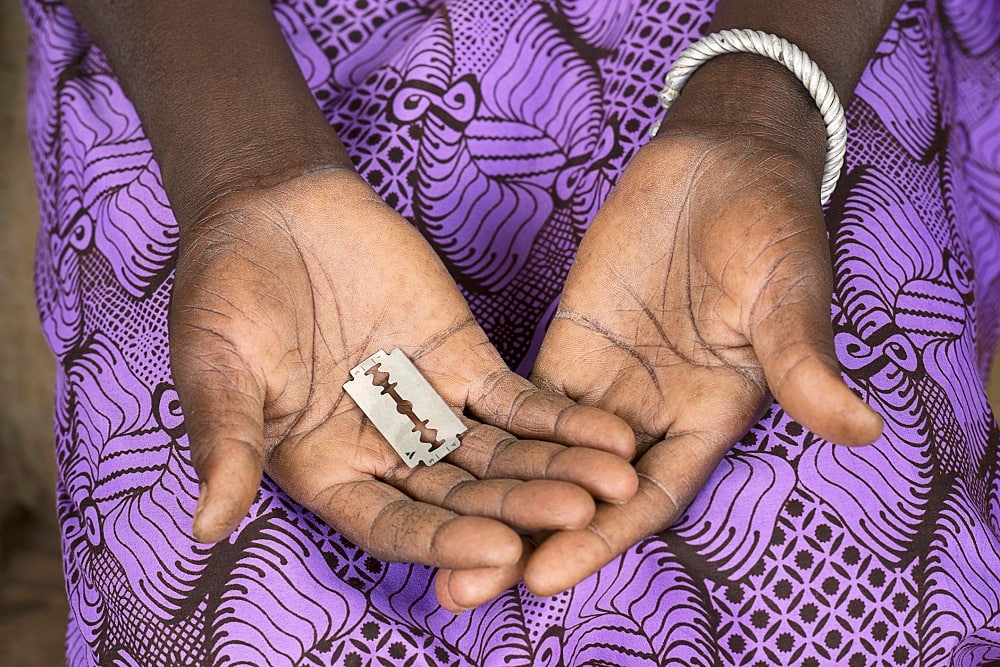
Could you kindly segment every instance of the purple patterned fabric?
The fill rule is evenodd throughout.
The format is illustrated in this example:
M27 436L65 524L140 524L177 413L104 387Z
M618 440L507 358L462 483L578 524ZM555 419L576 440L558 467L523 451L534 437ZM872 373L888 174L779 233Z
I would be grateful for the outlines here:
M380 562L360 551L266 482L249 516L229 541L207 548L187 537L197 489L168 362L166 319L177 230L141 125L104 59L58 2L23 0L32 32L30 118L42 218L37 261L37 299L45 331L59 362L57 394L58 499L69 601L69 665L779 665L975 665L1000 663L1000 434L981 385L1000 326L1000 3L983 0L907 2L873 58L851 107L848 166L829 213L836 277L833 317L839 354L850 382L886 419L885 435L874 447L847 450L818 439L773 406L724 462L676 528L647 539L570 592L539 600L520 587L458 617L435 604L429 568ZM317 99L372 185L419 228L446 260L486 330L511 365L529 370L582 232L657 117L657 85L674 56L704 30L714 3L700 0L355 0L285 0L274 8Z

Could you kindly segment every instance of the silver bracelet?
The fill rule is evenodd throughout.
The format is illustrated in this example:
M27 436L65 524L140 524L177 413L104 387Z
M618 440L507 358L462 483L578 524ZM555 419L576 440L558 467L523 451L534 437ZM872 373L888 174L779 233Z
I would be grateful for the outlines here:
M823 118L826 128L826 155L820 193L821 205L826 205L835 189L844 161L847 135L845 113L834 88L822 70L796 45L774 34L748 29L729 29L710 34L687 47L673 64L665 77L665 86L659 96L663 109L668 109L680 93L681 89L697 68L715 56L730 53L751 53L767 57L785 66L800 80L814 100ZM663 120L656 122L649 134L655 137Z

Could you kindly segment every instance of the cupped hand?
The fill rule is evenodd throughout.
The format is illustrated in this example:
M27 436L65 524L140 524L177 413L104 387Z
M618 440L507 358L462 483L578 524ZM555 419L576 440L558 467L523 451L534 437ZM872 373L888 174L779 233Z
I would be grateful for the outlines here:
M623 417L635 431L639 450L635 467L640 479L639 492L626 504L601 503L587 528L562 530L545 540L530 558L524 577L529 588L539 595L551 595L577 583L641 539L672 524L699 491L730 447L747 431L773 395L793 417L825 439L851 445L870 443L880 434L881 420L843 382L833 346L830 313L832 272L815 172L792 150L752 136L710 136L677 134L660 137L639 151L585 236L564 290L560 307L542 346L534 377L537 384Z
M265 470L286 493L368 552L384 559L487 572L499 583L512 584L523 568L521 532L584 527L594 515L594 497L620 503L634 494L638 480L625 458L633 454L633 433L619 418L536 387L508 370L474 319L443 264L420 235L350 170L336 169L297 176L274 186L231 192L182 232L170 320L171 365L185 416L192 457L202 485L193 527L197 540L223 540L247 514ZM353 367L377 350L403 349L450 406L464 414L469 428L458 449L436 465L408 468L342 389ZM463 596L464 607L481 602L472 594Z

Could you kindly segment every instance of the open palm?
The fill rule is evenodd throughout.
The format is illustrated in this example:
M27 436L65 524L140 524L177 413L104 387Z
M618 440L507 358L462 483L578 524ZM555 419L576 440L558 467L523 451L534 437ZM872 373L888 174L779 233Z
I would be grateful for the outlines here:
M588 528L560 531L541 543L529 562L525 577L530 589L546 596L570 587L644 537L669 526L692 500L730 447L747 431L773 394L790 414L821 436L844 444L868 443L878 436L882 422L842 381L834 351L829 314L832 277L826 234L814 176L793 153L760 139L679 135L661 137L641 150L587 232L567 282L558 313L546 337L535 370L535 382L581 402L622 416L635 431L640 453L635 465L641 481L638 494L625 505L601 504Z
M303 175L269 188L239 191L220 201L182 236L171 312L171 362L186 421L193 459L203 485L193 529L199 540L221 540L245 516L265 471L292 497L370 553L389 560L418 562L449 568L492 568L494 581L508 584L519 577L523 563L520 532L583 527L594 515L594 497L623 501L634 493L637 481L625 458L632 452L633 436L624 423L610 415L531 385L508 370L475 321L447 271L421 236L351 171L332 170ZM342 389L352 367L375 352L397 347L407 353L446 401L468 417L463 445L436 466L408 468ZM457 602L443 590L443 602L453 606L481 603L472 592ZM532 438L588 447L568 448Z

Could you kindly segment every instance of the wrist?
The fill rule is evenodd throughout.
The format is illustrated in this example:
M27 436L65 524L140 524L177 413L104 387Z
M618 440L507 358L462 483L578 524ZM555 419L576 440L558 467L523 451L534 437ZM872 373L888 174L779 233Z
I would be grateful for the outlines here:
M216 134L197 139L176 150L164 145L159 152L163 181L179 225L183 228L197 222L213 204L228 195L243 190L271 187L305 174L325 170L343 170L354 173L354 168L343 146L330 126L321 118L321 126L309 128L307 123L281 122L273 118L256 120L261 123L267 122L267 129L244 126L237 132L230 131L224 135Z
M682 134L716 137L746 136L763 140L797 156L820 180L826 153L826 130L822 116L808 92L799 80L782 65L762 56L751 54L725 54L709 60L695 72L667 113L658 137Z
M342 146L316 104L267 0L180 0L168 3L126 0L110 3L97 0L66 0L74 14L108 58L125 93L134 104L159 165L164 186L181 230L225 193L257 185L265 185L325 167L347 167L351 164Z

